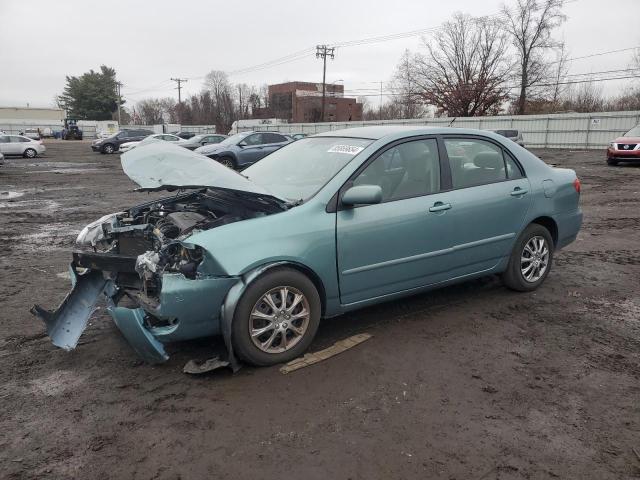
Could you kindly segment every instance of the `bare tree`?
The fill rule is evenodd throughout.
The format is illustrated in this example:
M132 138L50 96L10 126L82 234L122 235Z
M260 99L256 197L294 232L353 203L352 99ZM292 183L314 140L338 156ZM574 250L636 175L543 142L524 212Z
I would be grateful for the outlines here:
M150 98L142 100L137 103L137 111L141 123L149 125L164 123L163 113L163 109L160 99Z
M416 95L422 99L424 103L436 106L439 113L446 113L452 116L476 116L497 113L508 95L507 82L510 75L510 65L508 60L506 36L496 21L488 18L477 18L457 13L451 21L445 22L437 37L431 41L425 41L426 53L414 56L412 82L415 87Z
M519 93L516 112L520 114L526 113L526 105L528 93L528 89L532 88L548 79L548 70L544 57L548 49L558 48L558 42L554 41L551 36L553 30L559 26L566 20L566 16L561 12L565 0L516 0L516 6L512 9L503 4L502 13L505 18L505 26L517 51L519 63L518 73Z
M575 88L569 90L564 101L562 103L562 109L572 111L583 113L602 111L605 104L602 85L590 81L580 84Z
M408 48L402 55L394 73L393 79L389 85L394 94L393 101L401 106L403 118L416 118L421 117L424 113L423 99L416 93L416 85L415 76L414 59Z

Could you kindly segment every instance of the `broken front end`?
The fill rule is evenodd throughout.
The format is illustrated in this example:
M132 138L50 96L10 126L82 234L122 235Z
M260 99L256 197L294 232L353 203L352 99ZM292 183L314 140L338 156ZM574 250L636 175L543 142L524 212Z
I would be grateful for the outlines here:
M168 360L164 347L165 343L221 334L220 316L225 297L239 277L226 274L207 250L187 241L192 234L242 220L282 211L283 206L259 197L246 197L237 192L203 188L198 190L143 204L125 211L105 216L85 227L77 238L78 250L74 251L70 269L73 289L55 311L48 311L37 305L31 311L44 321L53 344L66 350L74 349L101 296L105 298L108 311L119 329L140 357L151 364Z

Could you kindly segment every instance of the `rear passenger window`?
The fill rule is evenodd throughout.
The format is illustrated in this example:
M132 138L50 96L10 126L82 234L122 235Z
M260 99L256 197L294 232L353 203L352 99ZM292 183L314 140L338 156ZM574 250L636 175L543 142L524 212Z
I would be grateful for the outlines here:
M436 140L429 139L406 142L393 147L384 152L362 171L354 181L354 185L377 185L381 187L383 194L383 201L390 201L436 193L440 190L440 176L439 159Z
M264 133L263 136L263 141L265 144L269 144L285 142L287 139L284 137L280 135L272 133Z
M450 163L453 187L457 189L507 180L507 174L501 148L489 142L476 139L445 139L444 141Z

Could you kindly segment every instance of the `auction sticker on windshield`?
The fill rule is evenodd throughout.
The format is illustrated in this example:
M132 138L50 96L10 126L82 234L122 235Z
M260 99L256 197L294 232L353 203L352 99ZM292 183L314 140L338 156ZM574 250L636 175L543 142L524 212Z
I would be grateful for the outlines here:
M342 153L351 155L355 155L362 151L365 148L363 147L348 145L335 145L326 152L331 153Z

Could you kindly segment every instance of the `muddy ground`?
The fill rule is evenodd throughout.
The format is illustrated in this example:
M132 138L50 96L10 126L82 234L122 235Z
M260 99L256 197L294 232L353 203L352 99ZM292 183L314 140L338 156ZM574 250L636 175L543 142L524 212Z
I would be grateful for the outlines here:
M584 227L577 241L559 254L547 282L534 294L520 294L505 290L495 276L324 321L311 350L321 349L354 333L369 332L374 338L339 356L286 376L276 368L243 368L236 376L225 372L194 378L180 372L187 359L209 357L219 341L190 342L169 346L170 361L160 367L142 364L104 313L95 314L77 349L69 354L50 345L42 324L28 313L33 302L55 307L70 287L65 274L74 237L85 224L106 213L146 200L149 195L132 192L133 184L122 174L118 156L93 155L87 142L47 142L47 156L33 160L9 158L0 175L0 478L245 479L295 478L316 479L437 478L444 479L640 478L640 167L606 167L602 151L538 151L547 162L576 169L583 183Z

